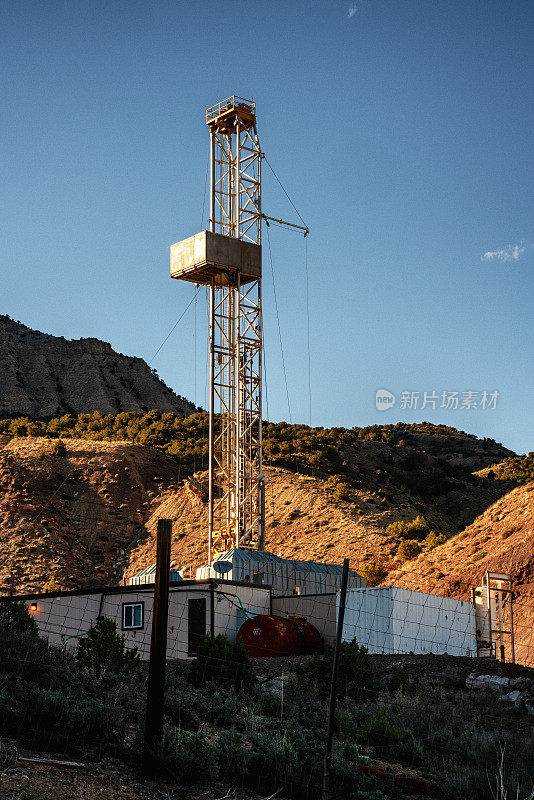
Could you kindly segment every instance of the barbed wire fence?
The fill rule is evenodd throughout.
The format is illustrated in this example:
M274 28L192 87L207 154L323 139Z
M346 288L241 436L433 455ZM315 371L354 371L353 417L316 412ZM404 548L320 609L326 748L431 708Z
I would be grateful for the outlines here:
M335 644L341 597L337 587L321 593L275 595L266 584L210 578L203 581L171 582L168 588L167 619L158 629L155 586L150 584L0 598L0 707L0 733L39 751L75 755L87 747L98 753L114 753L127 759L144 751L145 772L180 784L219 777L259 789L280 784L290 797L293 784L281 765L297 734L289 725L298 703L288 698L288 673L298 669L294 693L309 691L314 673L305 671L318 647L308 625L314 625L327 647ZM364 589L349 589L340 638L345 644L355 641L375 655L444 654L472 658L476 655L477 619L472 602L384 587ZM309 715L323 724L308 774L295 779L302 797L316 797L321 782L326 745L339 715L330 714L331 727L328 733L327 700L331 661L326 661L321 675L326 688ZM514 599L516 652L520 664L534 663L534 634L530 621L534 608L519 598ZM249 703L240 692L248 685L246 671L233 646L240 638L254 656L262 687ZM390 717L412 713L415 701L408 691L395 695L380 690L380 706L389 710ZM147 701L147 671L154 631L166 634L163 648L159 638L159 671L154 680L159 687ZM377 686L364 681L357 689L360 704L376 714ZM116 639L109 633L97 640L93 633L108 619L124 641L124 658L112 653ZM341 796L339 782L347 781L334 757L333 797ZM488 672L490 661L471 661L472 672ZM230 644L210 652L205 643L223 638ZM352 760L361 774L366 761L353 754ZM279 618L278 628L265 628L264 619ZM433 732L420 733L419 742L433 742ZM252 757L259 742L265 750L261 758ZM186 669L199 663L192 683ZM304 655L310 658L297 660L272 657ZM529 723L526 717L516 723L520 730ZM37 639L31 631L33 619L40 635ZM227 681L216 689L218 673ZM342 673L345 650L338 651ZM134 670L133 652L142 664ZM519 666L516 683L520 688L522 676ZM22 604L30 615L22 617ZM94 642L93 650L82 642Z

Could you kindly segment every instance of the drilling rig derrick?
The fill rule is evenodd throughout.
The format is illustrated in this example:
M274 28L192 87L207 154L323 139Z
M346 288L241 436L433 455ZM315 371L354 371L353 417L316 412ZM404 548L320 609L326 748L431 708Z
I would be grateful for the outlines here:
M264 479L262 469L262 323L261 300L261 150L256 127L255 102L233 96L206 110L206 122L210 130L210 229L171 246L171 277L210 287L210 398L209 421L209 506L208 561L230 548L265 549L265 522Z

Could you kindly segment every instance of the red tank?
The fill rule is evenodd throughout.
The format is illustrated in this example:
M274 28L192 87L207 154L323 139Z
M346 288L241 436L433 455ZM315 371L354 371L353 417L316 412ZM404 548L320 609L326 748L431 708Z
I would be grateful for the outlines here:
M270 657L307 654L322 652L323 648L323 640L317 629L306 620L298 617L290 617L286 618L266 615L258 615L248 620L240 628L237 637L243 644L249 655L253 657Z

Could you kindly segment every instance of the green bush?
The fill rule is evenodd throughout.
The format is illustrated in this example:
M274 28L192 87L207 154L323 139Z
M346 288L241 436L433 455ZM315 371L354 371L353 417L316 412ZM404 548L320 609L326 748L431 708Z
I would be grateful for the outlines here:
M418 686L405 669L395 669L387 686L388 691L393 694L397 692L402 692L403 694L414 695L418 690Z
M414 558L419 555L422 549L422 545L416 540L404 540L399 546L397 550L397 555L402 561L406 561Z
M372 587L381 584L386 578L388 573L386 567L380 562L367 562L367 563L360 565L357 570L360 575L365 578L367 586Z
M237 689L244 688L249 688L257 681L248 655L241 641L236 642L233 646L225 636L221 634L214 637L206 636L200 644L197 656L190 667L190 679L194 686L201 686L207 683L214 682L233 687Z
M390 536L399 537L404 536L408 529L408 523L402 520L398 520L386 526L386 534Z
M181 784L196 784L205 785L217 781L219 776L217 753L216 747L210 743L204 733L193 733L183 730L179 730L165 722L161 744L157 755L167 775Z
M139 669L140 659L136 648L126 650L125 643L125 637L117 632L116 621L106 618L101 618L94 627L92 624L86 635L78 640L77 659L80 666L99 676L106 671L123 674Z
M415 519L410 522L400 521L402 520L396 521L387 526L386 531L387 535L398 537L414 536L421 537L428 533L429 527L424 517L418 515Z
M358 737L358 741L363 744L372 746L378 755L385 755L401 742L402 736L402 731L392 723L386 710L383 706L379 705L374 712L365 722Z
M447 541L447 537L443 534L438 534L431 530L424 540L424 544L431 550L443 544Z
M0 637L9 636L15 636L19 634L27 635L35 640L39 640L39 630L37 624L29 612L26 603L22 600L11 597L0 598Z
M350 642L342 642L339 655L338 674L338 690L341 695L350 694L353 698L368 699L377 695L378 686L366 648L358 644L355 639ZM312 684L323 698L329 695L334 655L334 648L327 645L323 656L316 655L310 662L297 670L297 676L306 682Z
M350 487L347 483L341 482L335 488L333 494L333 499L337 501L341 501L348 502L351 498Z
M51 454L55 456L62 457L66 456L67 452L67 447L62 439L58 439L52 444L51 449Z
M488 479L491 472L491 477L501 480L513 481L519 485L526 484L534 480L534 454L532 452L527 456L514 457L507 459L500 464L493 467L488 474Z
M124 749L128 727L142 716L142 698L138 673L133 680L125 675L111 674L99 677L86 670L81 670L76 656L67 650L49 645L46 640L40 638L34 621L28 614L24 603L8 598L0 602L0 715L3 733L19 737L24 744L42 750L50 749L62 752L78 752L88 744L109 748L114 752L120 752Z

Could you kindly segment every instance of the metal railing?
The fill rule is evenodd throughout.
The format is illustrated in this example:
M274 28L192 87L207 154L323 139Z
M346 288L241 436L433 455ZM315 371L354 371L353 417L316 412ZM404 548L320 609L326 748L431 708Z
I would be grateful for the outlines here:
M206 110L206 123L208 123L223 113L238 108L244 108L252 113L255 113L255 102L234 95L214 105Z

